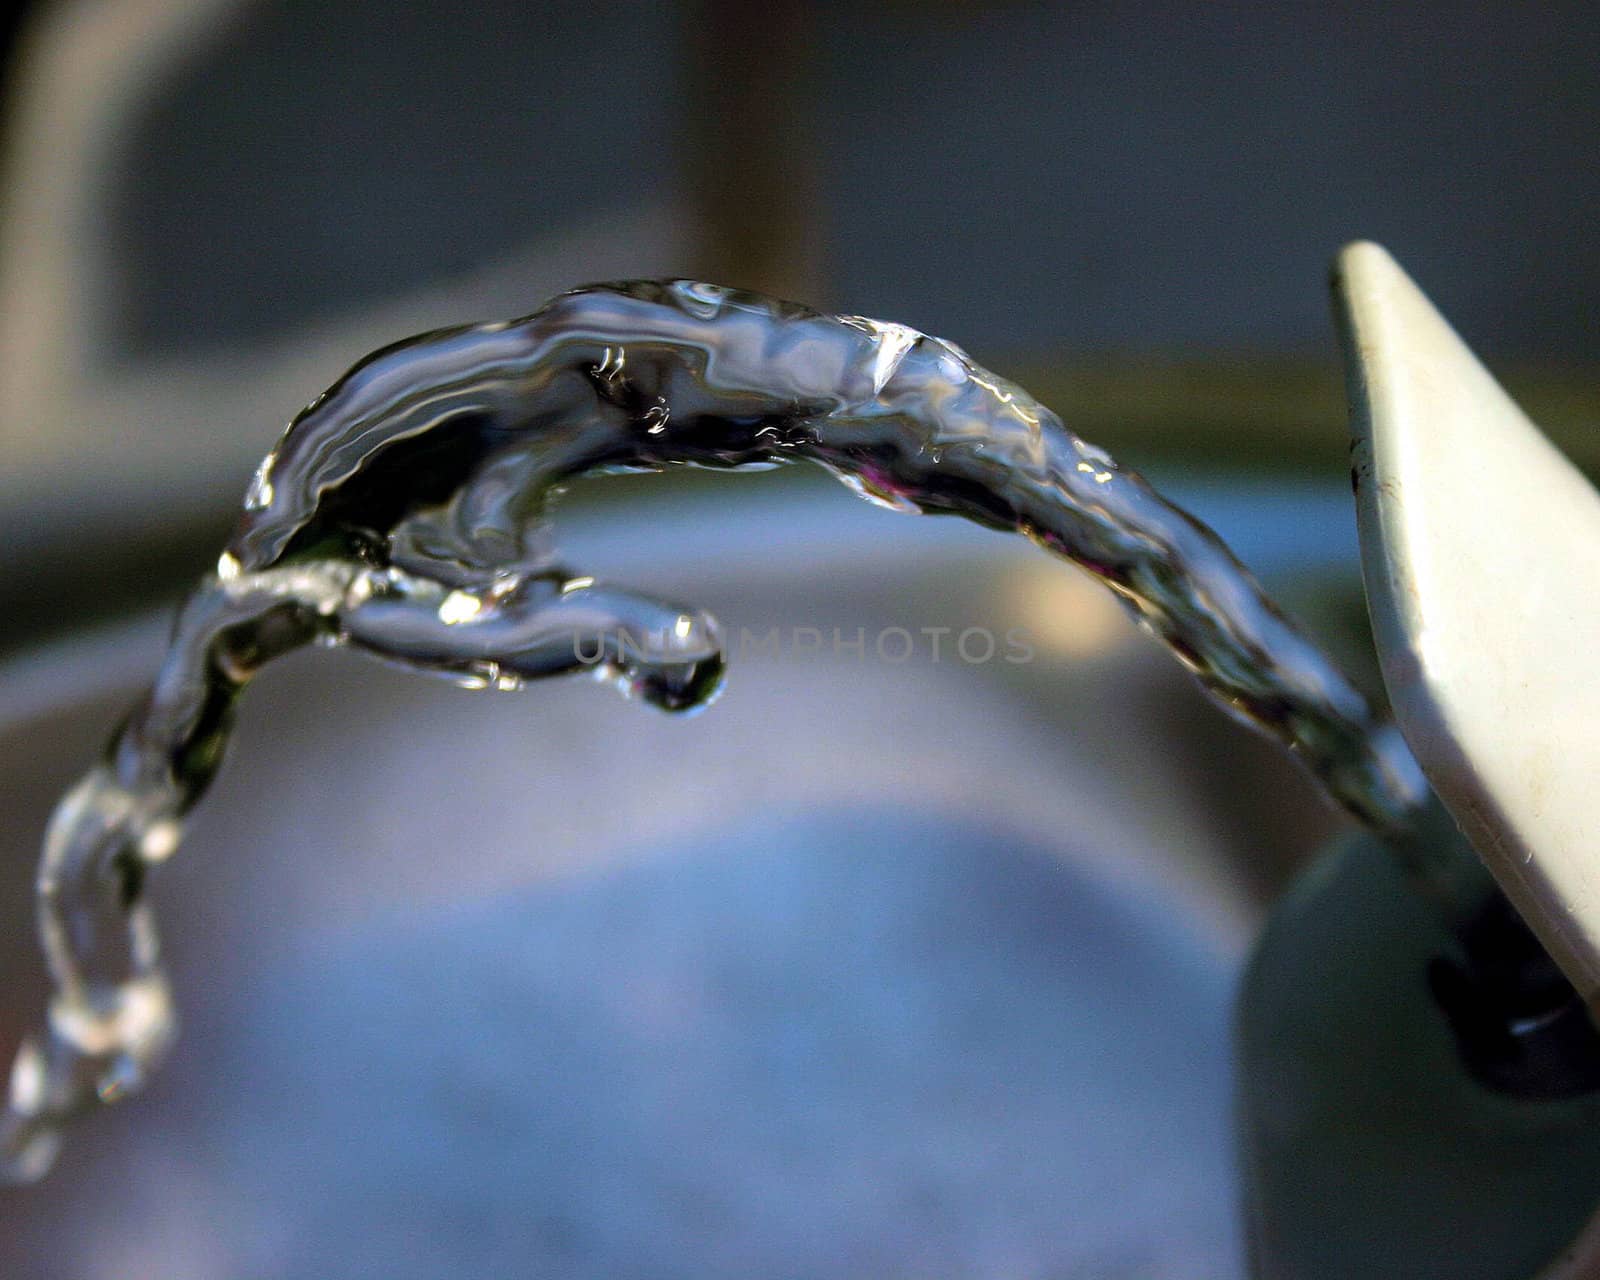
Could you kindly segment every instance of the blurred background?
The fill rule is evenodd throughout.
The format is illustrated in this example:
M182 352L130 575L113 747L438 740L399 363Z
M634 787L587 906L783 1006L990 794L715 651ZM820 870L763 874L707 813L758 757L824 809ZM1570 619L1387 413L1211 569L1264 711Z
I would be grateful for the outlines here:
M1095 594L1060 567L992 535L869 511L817 474L584 483L564 508L572 561L712 606L730 626L1025 626L1042 654L1025 667L756 660L735 667L725 702L687 727L651 720L587 687L478 699L321 654L283 664L247 701L234 763L160 890L188 1031L152 1094L85 1128L44 1188L0 1192L0 1270L20 1276L1216 1276L1242 1273L1228 1128L1228 993L1263 907L1337 821L1284 760L1218 715ZM29 925L31 866L46 813L159 656L162 610L214 559L253 466L295 410L366 351L417 330L529 312L555 291L591 280L684 274L910 324L955 340L1210 521L1369 686L1337 355L1326 313L1325 264L1352 237L1384 242L1551 435L1584 466L1600 467L1598 20L1593 6L886 3L251 0L34 0L6 29L0 343L0 1049L9 1054L43 992Z

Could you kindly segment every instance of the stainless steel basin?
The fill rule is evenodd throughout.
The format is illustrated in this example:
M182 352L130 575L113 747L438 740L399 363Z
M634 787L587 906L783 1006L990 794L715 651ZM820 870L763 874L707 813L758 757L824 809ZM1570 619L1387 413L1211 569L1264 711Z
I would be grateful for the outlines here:
M562 530L573 564L713 608L732 641L729 691L703 717L672 721L578 680L511 695L463 692L341 654L305 653L273 667L247 695L230 764L155 890L186 1028L172 1061L149 1091L75 1129L60 1166L41 1187L0 1191L0 1275L77 1277L772 1276L1218 1277L1240 1271L1229 1126L1228 1009L1234 971L1256 914L1246 863L1269 844L1307 844L1328 820L1292 768L1211 710L1096 587L1026 545L950 522L894 517L837 496L724 478L730 494L574 515ZM85 764L160 652L160 619L78 637L0 670L0 1049L9 1054L43 997L28 897L38 835L54 796ZM953 644L966 627L1001 638L989 661L966 661ZM1009 629L1020 627L1034 660L1007 661ZM1254 829L1231 824L1241 801L1264 817ZM924 628L948 627L937 661Z

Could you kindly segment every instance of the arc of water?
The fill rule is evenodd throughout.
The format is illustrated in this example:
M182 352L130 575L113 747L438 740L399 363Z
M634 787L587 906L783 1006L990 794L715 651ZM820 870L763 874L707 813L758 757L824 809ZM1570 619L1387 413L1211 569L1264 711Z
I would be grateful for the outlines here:
M0 1164L15 1178L42 1175L72 1114L137 1089L166 1051L176 1027L143 878L178 846L182 820L219 768L236 696L272 657L315 640L348 644L411 668L498 688L590 666L630 695L674 711L704 705L719 687L723 660L716 623L701 612L578 578L556 564L546 500L578 474L684 465L733 469L803 460L823 465L861 495L898 510L952 514L1023 535L1097 576L1190 669L1221 706L1280 740L1357 819L1383 831L1405 827L1424 789L1405 746L1334 666L1289 622L1217 537L1014 385L979 367L956 346L898 325L840 316L693 282L667 281L592 287L563 295L525 320L427 333L369 356L299 415L258 471L230 546L184 607L157 680L96 767L61 801L47 832L39 879L40 934L56 989L45 1029L20 1051L0 1132Z

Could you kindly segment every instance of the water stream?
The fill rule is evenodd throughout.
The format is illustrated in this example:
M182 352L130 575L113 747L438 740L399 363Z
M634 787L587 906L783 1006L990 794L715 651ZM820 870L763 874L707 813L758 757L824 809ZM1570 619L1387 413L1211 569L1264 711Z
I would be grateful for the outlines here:
M1217 537L1018 388L974 364L957 346L892 323L834 315L704 284L669 280L573 290L519 321L430 332L371 354L297 416L257 472L230 545L181 610L165 663L98 763L60 802L46 832L38 882L40 936L55 987L43 1028L19 1052L0 1129L0 1171L18 1181L40 1177L52 1163L67 1119L139 1088L172 1044L176 1018L144 885L148 872L178 849L184 816L216 776L239 692L270 659L308 643L339 644L480 688L516 689L528 680L583 670L656 707L679 712L708 704L724 676L718 624L702 611L598 583L559 563L547 508L562 484L585 473L654 471L678 465L731 469L813 461L866 498L901 511L957 515L1026 537L1099 578L1186 665L1221 706L1282 742L1356 820L1385 833L1405 829L1426 792L1420 773L1394 729L1269 599Z

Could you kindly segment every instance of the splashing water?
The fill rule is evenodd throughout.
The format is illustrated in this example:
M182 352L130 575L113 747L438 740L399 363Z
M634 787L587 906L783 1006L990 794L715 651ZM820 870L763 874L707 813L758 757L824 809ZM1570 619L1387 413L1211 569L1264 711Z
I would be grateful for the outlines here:
M0 1170L18 1180L44 1174L70 1116L138 1088L172 1043L176 1023L143 880L180 843L182 819L217 773L240 690L271 658L311 642L352 645L387 660L480 687L518 688L527 679L589 669L630 695L669 710L692 710L716 695L723 669L717 624L704 613L574 577L557 563L545 505L562 482L584 473L658 470L672 464L735 469L810 459L865 497L901 511L958 514L993 528L1018 531L1103 580L1226 709L1276 737L1359 821L1384 832L1404 829L1426 790L1394 728L1378 721L1358 691L1289 623L1218 539L1016 387L976 366L958 347L895 324L832 315L704 284L676 281L590 287L565 294L525 320L433 332L375 352L299 415L256 474L230 546L181 611L163 668L97 765L62 799L48 827L38 882L40 936L55 987L45 1028L20 1049L0 1130Z

